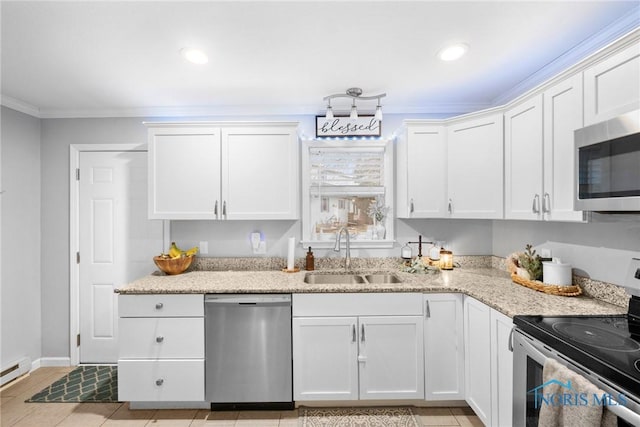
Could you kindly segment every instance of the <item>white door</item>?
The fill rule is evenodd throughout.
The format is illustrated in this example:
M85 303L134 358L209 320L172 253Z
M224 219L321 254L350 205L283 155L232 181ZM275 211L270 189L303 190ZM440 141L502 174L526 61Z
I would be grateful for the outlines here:
M235 128L222 130L222 214L224 219L298 219L297 209L299 197L298 152L296 127L268 128L259 128Z
M491 418L492 413L491 390L491 364L491 309L486 305L470 297L464 297L464 316L465 364L465 389L466 401L486 427L492 425Z
M542 93L504 113L505 115L505 219L525 219L536 220L542 218L543 194L542 190L543 180L543 111Z
M423 321L422 316L381 316L377 317L359 317L359 351L358 356L360 379L360 399L424 399Z
M493 114L489 116L456 123L448 127L447 136L447 180L448 190L447 209L451 218L503 218L503 194L501 190L503 186L503 116L499 114Z
M425 358L425 400L464 400L464 374L463 307L461 294L427 294L424 296L425 302L424 340Z
M298 401L313 400L358 400L357 333L357 317L302 317L293 319L292 327L293 339L293 372L294 400Z
M117 299L113 289L155 271L155 267L152 258L163 250L162 222L147 220L147 152L80 152L79 194L79 287L80 363L116 363L118 356L118 320Z

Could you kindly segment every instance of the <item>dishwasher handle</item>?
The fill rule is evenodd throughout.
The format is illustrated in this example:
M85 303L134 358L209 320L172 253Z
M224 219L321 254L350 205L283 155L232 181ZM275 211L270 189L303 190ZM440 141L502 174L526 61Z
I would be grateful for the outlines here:
M239 306L291 306L291 295L248 295L205 295L205 306L222 306L220 305L228 306L232 305Z

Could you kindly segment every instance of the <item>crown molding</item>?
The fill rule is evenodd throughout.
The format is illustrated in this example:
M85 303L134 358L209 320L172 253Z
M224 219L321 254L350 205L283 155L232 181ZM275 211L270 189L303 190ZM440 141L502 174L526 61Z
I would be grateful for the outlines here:
M640 4L633 9L633 10L604 29L590 37L555 59L495 99L492 104L494 106L505 105L518 98L535 88L551 80L557 80L553 77L565 75L568 70L572 72L578 71L576 65L584 68L599 59L603 51L612 52L613 44L621 47L638 38L640 31Z
M23 101L1 94L0 95L0 103L1 105L14 110L37 118L41 118L41 110L37 107L33 105Z

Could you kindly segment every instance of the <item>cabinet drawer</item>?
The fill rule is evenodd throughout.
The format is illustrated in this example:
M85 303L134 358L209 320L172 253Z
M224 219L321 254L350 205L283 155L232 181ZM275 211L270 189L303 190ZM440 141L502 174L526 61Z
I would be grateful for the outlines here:
M200 294L168 295L170 294L151 294L147 295L119 295L119 317L204 317L204 295Z
M422 294L416 293L325 293L321 294L293 294L292 299L293 317L308 316L367 316L402 315L422 315Z
M197 360L166 360L158 361L136 360L119 360L118 365L118 400L123 401L186 401L195 402L204 401L204 359Z
M204 318L119 318L120 342L119 358L144 359L167 358L204 358Z

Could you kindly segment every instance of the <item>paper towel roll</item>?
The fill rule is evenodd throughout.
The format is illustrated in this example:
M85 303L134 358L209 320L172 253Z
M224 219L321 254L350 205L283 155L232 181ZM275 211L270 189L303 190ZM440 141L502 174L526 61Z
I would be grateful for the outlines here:
M288 250L287 265L287 269L289 270L293 270L294 268L295 242L295 238L294 237L290 237L288 241Z

